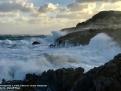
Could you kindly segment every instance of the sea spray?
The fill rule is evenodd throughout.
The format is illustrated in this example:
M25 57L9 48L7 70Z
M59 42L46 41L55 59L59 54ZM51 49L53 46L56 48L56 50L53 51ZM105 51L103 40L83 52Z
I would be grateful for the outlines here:
M9 45L17 44L13 47L12 48L8 47L8 44L3 46L0 46L0 80L4 79L3 78L7 80L15 80L24 79L25 75L28 73L33 73L40 74L44 71L51 69L68 68L73 67L71 68L82 67L87 71L92 68L96 66L99 66L105 63L111 59L117 54L120 53L121 50L117 43L113 41L112 40L110 37L103 33L99 34L93 38L91 40L89 44L90 45L73 47L59 48L50 48L46 45L44 45L45 42L37 46L34 46L30 43L34 40L32 38L31 42L30 39L17 40L12 43L13 40L9 40L11 41ZM39 38L36 40L40 40L39 39L47 42L47 38ZM48 44L50 43L48 40Z

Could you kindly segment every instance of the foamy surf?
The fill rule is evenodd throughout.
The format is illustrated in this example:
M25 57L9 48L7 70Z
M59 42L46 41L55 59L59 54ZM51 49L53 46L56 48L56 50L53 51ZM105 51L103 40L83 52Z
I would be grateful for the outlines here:
M44 71L51 69L68 68L73 67L71 68L82 67L87 71L92 68L95 67L99 66L105 63L113 58L116 54L120 53L121 49L120 46L118 46L116 42L113 41L110 37L103 33L102 33L100 34L99 34L93 38L91 40L89 44L90 45L74 47L64 48L49 48L47 45L52 42L52 38L50 42L49 39L53 37L51 36L48 37L50 38L38 38L37 40L43 41L42 42L42 44L35 46L31 45L31 43L33 40L34 39L24 40L14 40L16 41L9 40L5 41L6 44L4 46L0 46L0 80L4 79L3 78L7 80L17 80L24 79L25 75L28 73L33 73L40 74ZM14 45L16 45L17 46L9 47L8 46L9 43L9 46ZM4 42L2 39L0 43Z

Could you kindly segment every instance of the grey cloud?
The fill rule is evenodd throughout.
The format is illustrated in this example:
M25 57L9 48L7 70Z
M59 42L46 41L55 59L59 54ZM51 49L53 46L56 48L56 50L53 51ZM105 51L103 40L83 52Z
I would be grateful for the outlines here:
M30 7L27 7L21 4L14 2L2 2L4 3L0 3L0 12L7 12L16 11L29 12L32 10Z
M72 11L77 11L84 10L82 9L89 7L87 6L89 5L85 4L74 3L70 4L66 7Z
M47 3L49 4L46 4L42 6L39 8L39 12L43 13L50 12L57 10L58 7L56 7L58 6L51 3Z
M44 5L39 8L39 12L43 12L43 13L47 11L47 9L48 5L46 4Z

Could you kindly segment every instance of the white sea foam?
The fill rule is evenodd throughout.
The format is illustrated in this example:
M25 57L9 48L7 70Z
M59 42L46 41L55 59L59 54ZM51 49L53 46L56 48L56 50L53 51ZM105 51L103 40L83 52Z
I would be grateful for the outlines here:
M120 53L121 49L120 48L116 43L112 41L112 39L105 34L101 33L102 34L99 34L93 38L91 40L89 45L83 46L74 47L66 48L50 48L46 45L42 44L36 46L32 46L31 44L33 40L29 41L31 40L11 41L10 44L11 45L16 44L16 46L11 47L5 46L7 47L0 46L0 81L3 77L4 78L8 80L19 79L23 79L27 73L33 73L40 74L44 71L48 70L49 69L53 69L73 67L73 68L78 67L82 67L87 71L92 68L96 66L99 66L105 63L113 58L116 54ZM46 42L41 42L46 44L47 42L47 39L39 39L43 41L45 40ZM9 43L8 41L7 39L7 43Z

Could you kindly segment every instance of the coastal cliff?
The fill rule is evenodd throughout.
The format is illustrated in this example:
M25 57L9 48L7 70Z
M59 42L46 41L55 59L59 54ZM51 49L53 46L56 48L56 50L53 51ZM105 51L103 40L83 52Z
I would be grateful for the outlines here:
M100 12L92 17L92 18L84 22L80 23L77 24L76 27L63 29L61 30L68 32L67 34L58 38L55 42L56 45L59 46L64 46L66 44L71 44L75 46L78 45L85 45L89 44L90 40L95 36L100 33L104 33L108 35L120 45L121 45L121 36L120 38L121 30L121 11L102 11Z

